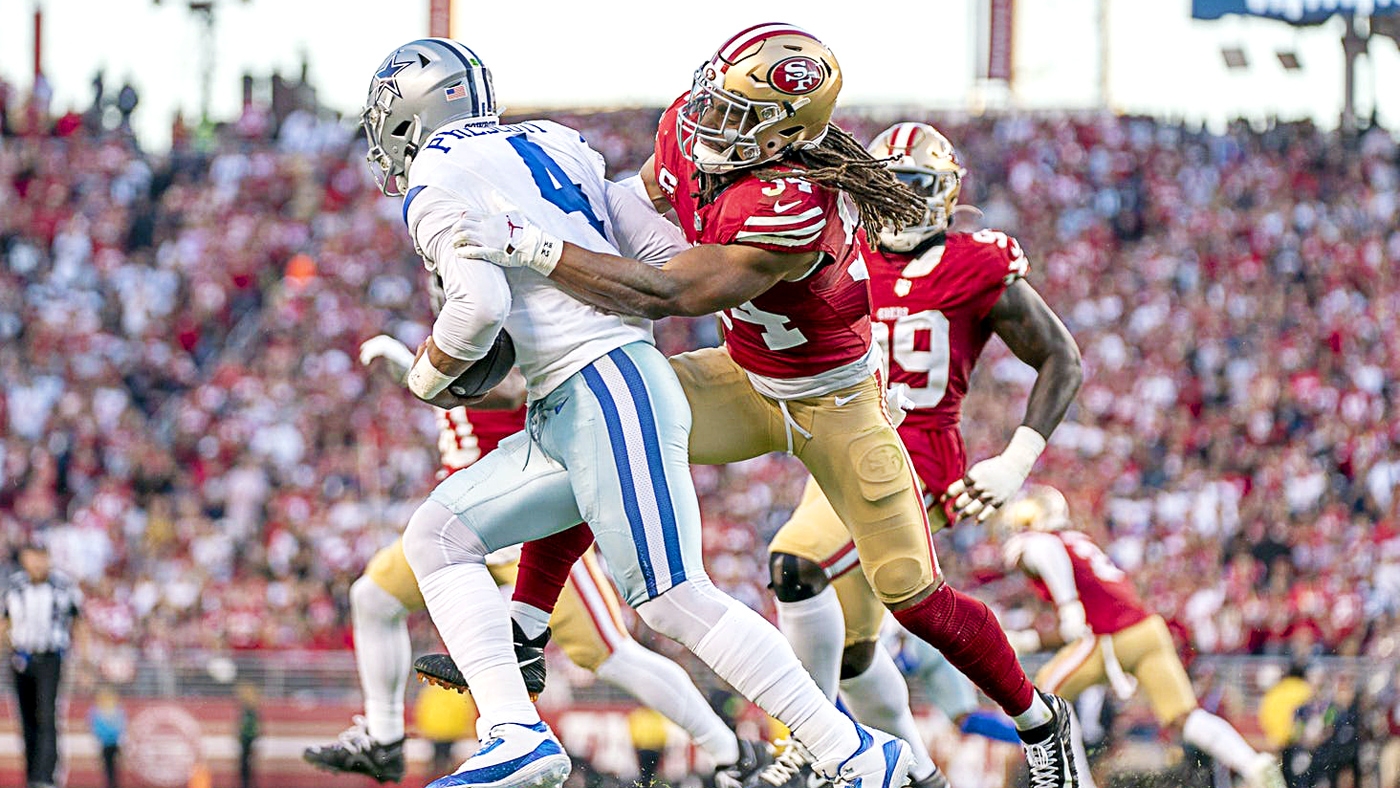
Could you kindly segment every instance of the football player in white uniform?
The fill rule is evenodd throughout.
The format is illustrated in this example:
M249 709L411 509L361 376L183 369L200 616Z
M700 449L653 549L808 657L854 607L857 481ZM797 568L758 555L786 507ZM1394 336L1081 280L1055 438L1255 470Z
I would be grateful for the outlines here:
M738 691L793 730L837 784L900 786L910 766L909 746L893 736L856 725L825 698L775 628L711 584L701 564L699 508L688 469L690 413L676 376L652 342L649 322L601 312L571 297L540 274L457 257L451 244L464 211L487 212L510 206L530 221L538 247L567 240L584 249L616 255L619 227L604 223L610 189L652 211L639 197L604 182L602 158L572 129L547 121L500 124L489 73L471 50L453 40L423 39L399 47L386 58L372 79L362 120L370 143L369 158L385 194L403 194L407 227L426 265L442 277L448 299L408 374L407 385L419 398L444 406L459 404L447 391L450 382L488 352L500 330L510 332L531 403L527 430L503 441L498 450L440 484L409 521L403 544L427 607L479 706L483 746L455 772L431 786L557 787L569 773L569 760L531 702L514 659L508 611L483 560L489 552L588 521L619 589L650 627L686 645Z

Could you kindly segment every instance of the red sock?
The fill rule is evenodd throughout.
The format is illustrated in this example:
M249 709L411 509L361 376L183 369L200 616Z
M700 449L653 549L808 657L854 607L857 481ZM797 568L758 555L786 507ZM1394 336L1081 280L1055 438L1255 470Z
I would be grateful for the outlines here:
M527 604L547 613L552 613L573 566L595 540L588 524L581 523L575 526L539 540L523 543L519 563L519 569L512 600Z
M985 604L945 585L913 607L894 612L895 618L912 633L940 650L947 660L969 678L991 699L1013 717L1026 711L1032 705L1034 688L1018 661L996 617Z

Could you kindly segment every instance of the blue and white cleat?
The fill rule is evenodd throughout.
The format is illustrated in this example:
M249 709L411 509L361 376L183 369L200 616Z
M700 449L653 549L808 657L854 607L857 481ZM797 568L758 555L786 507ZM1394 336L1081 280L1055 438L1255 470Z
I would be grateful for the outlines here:
M903 788L908 781L908 775L913 759L911 748L906 742L885 732L857 724L856 728L860 738L860 745L853 754L839 761L835 759L818 762L813 765L813 772L837 788Z
M475 788L559 788L571 772L570 760L546 723L542 721L531 725L504 723L493 726L482 746L453 773L433 781L425 788L454 788L460 786Z

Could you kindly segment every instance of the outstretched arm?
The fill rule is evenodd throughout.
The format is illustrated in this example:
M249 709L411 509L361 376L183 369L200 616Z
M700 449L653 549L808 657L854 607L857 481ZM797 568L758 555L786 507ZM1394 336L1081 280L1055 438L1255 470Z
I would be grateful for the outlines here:
M1080 352L1074 339L1063 324L1030 284L1019 279L1005 290L992 309L990 315L993 331L1002 339L1017 358L1036 369L1037 377L1029 396L1026 412L1022 424L1047 438L1059 424L1081 386L1083 376Z
M654 268L631 259L590 251L567 243L560 260L549 275L552 280L581 300L606 310L654 319L670 315L699 316L739 305L762 293L782 279L810 268L816 261L817 253L783 254L740 244L696 246L679 253L661 268Z

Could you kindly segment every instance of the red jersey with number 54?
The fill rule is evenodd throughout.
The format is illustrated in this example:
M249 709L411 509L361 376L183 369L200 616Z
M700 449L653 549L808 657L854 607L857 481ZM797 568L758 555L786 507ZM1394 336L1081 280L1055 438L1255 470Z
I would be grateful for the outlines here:
M973 369L992 332L988 314L1007 287L1026 274L1028 263L1015 239L994 230L981 230L975 233L949 233L945 242L916 257L873 249L867 252L875 322L871 329L886 354L889 383L905 383L914 406L899 427L916 469L928 489L941 491L965 473L965 452L959 427L962 405Z
M742 173L710 205L697 205L697 169L678 144L675 119L684 95L662 115L656 140L654 176L677 214L679 225L690 242L700 244L745 244L780 253L822 253L814 270L798 281L781 281L750 301L722 312L727 348L736 362L749 372L775 379L810 378L863 359L870 350L870 304L865 265L856 241L855 218L839 191L802 179L801 168L791 168L792 177L770 182Z

